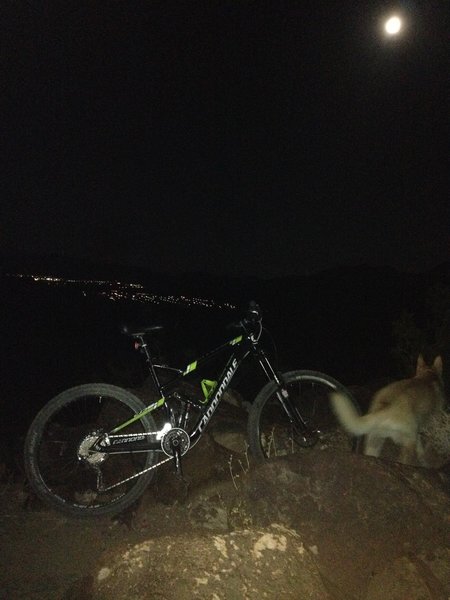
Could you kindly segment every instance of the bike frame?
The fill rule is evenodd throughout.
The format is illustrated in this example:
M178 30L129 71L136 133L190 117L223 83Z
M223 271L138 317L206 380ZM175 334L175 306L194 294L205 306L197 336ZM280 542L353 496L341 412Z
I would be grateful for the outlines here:
M153 451L162 452L161 441L164 430L134 434L124 434L120 433L128 426L159 408L164 408L170 427L181 427L186 424L190 405L195 405L200 412L197 421L189 434L190 440L190 449L199 440L236 373L246 358L250 355L257 361L268 380L276 383L278 398L292 422L306 426L300 414L290 403L288 394L278 373L272 366L263 349L259 347L259 340L253 332L245 331L243 334L216 348L196 361L189 364L183 371L170 367L153 364L144 335L135 336L137 345L145 357L154 386L160 395L159 399L125 422L118 425L107 434L101 436L96 446L99 451L112 454ZM173 391L183 378L192 375L195 371L230 347L232 351L223 371L203 403ZM156 369L175 371L176 375L166 383L161 383L157 374ZM184 412L176 424L173 407L171 405L174 400L179 404L184 406ZM156 435L156 441L141 442L151 435Z

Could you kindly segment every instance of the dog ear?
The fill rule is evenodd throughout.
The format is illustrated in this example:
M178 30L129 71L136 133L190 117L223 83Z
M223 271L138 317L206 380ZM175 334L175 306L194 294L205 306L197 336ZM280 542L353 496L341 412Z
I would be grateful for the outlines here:
M425 368L427 366L425 362L422 354L419 354L417 361L416 368L417 370Z
M443 366L442 358L439 354L435 359L433 363L433 368L442 376Z

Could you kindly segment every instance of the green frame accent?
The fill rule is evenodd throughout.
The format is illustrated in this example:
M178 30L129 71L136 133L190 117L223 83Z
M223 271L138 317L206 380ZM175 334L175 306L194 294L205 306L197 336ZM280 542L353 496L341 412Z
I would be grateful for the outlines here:
M114 434L138 420L142 417L156 409L164 405L165 401L165 398L160 398L159 400L152 404L147 407L139 413L137 414L129 420L121 424L111 431L111 434Z
M217 385L217 381L214 381L206 379L202 379L201 382L201 387L205 398L204 402L206 402L209 398L215 389Z
M183 373L183 377L184 376L190 373L195 370L196 370L198 361L196 360L188 365Z

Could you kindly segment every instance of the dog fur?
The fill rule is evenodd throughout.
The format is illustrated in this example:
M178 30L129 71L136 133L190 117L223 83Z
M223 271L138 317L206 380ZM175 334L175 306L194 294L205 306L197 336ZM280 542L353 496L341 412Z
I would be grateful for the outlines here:
M373 397L368 414L362 416L358 414L353 406L344 394L332 393L330 397L332 407L343 428L353 435L360 436L365 435L364 454L376 457L380 456L385 440L389 438L400 447L400 462L413 465L416 458L420 464L426 466L420 432L429 419L444 407L444 397L442 379L442 356L436 357L432 366L428 366L420 354L416 366L416 373L414 377L394 382L379 390Z

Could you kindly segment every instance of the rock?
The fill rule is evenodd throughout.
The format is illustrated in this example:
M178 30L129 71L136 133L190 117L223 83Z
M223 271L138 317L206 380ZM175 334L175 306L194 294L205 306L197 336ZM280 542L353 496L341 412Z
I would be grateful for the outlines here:
M242 407L244 402L243 401L242 396L236 390L229 388L224 392L222 399L224 401L235 407L240 408Z
M437 547L442 547L449 538L448 499L425 469L393 464L363 456L324 449L270 460L249 471L241 483L253 527L261 527L274 521L298 531L307 547L317 546L317 563L325 580L331 582L347 598L350 589L357 590L356 596L364 598L371 572L381 573L400 557L428 553ZM448 575L436 573L435 577L443 582ZM390 594L386 592L383 598L391 600ZM414 575L407 571L406 576L414 579ZM399 571L404 564L400 562Z
M200 527L215 531L224 531L228 532L229 527L228 522L228 512L221 499L218 494L211 498L202 498L194 503L189 512L189 519L194 527Z
M233 452L240 454L244 454L248 452L249 445L248 447L247 437L245 433L239 432L212 431L212 436L215 442L219 444L223 447Z
M405 556L396 559L381 572L372 578L369 585L366 600L405 600L447 600L450 593L450 558L448 550L440 549L435 557L431 558L421 557L409 558Z
M298 533L273 523L267 529L235 532L223 535L170 537L151 539L112 554L104 559L96 570L93 580L92 600L102 600L110 597L119 600L153 600L160 597L166 600L190 600L194 599L223 600L258 600L262 598L293 600L301 598L312 600L331 600L316 566L314 558L305 547Z

